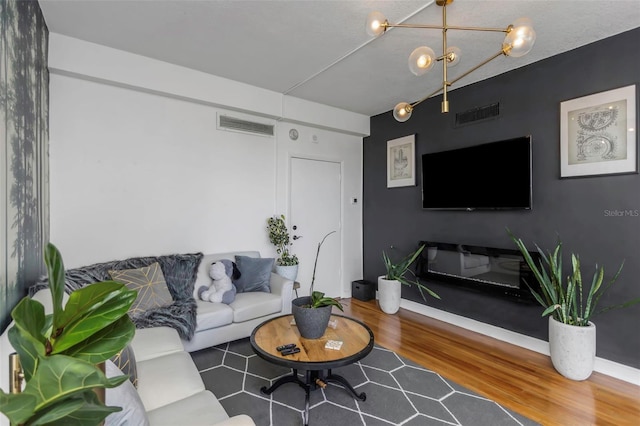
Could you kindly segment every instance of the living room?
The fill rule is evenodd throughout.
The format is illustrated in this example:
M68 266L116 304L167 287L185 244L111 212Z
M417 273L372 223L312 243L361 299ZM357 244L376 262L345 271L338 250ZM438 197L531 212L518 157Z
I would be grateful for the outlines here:
M563 101L638 83L640 56L637 48L638 28L452 91L452 113L441 115L439 96L424 102L407 123L396 123L389 112L371 117L281 94L56 33L48 33L49 102L49 158L45 200L49 239L61 249L68 268L139 255L196 252L213 253L252 249L271 256L274 252L265 232L265 219L276 213L289 213L290 159L300 157L339 163L342 171L340 297L351 297L351 282L362 278L374 282L383 271L382 252L393 246L403 253L414 249L420 239L514 249L507 227L529 244L551 249L560 236L567 251L578 252L584 265L602 264L611 273L626 259L620 278L603 304L617 304L639 295L636 276L640 275L640 219L633 215L607 215L607 211L633 212L640 208L640 175L598 176L570 179L560 178L559 105ZM386 188L387 141L416 134L416 158L425 153L531 134L533 161L533 208L526 211L425 211L420 206L422 187ZM427 307L488 325L486 334L502 328L525 342L546 341L546 318L540 317L540 308L433 282L442 300L427 299ZM640 339L633 326L640 316L640 306L605 313L598 320L598 369L638 383ZM273 138L217 129L217 117L224 114L274 126ZM456 113L499 102L500 117L456 128L453 122ZM8 297L3 287L3 327L11 309L43 268L37 267L28 273L18 292ZM417 291L403 289L404 307L430 314ZM11 229L2 237L11 242ZM289 135L296 129L297 140Z

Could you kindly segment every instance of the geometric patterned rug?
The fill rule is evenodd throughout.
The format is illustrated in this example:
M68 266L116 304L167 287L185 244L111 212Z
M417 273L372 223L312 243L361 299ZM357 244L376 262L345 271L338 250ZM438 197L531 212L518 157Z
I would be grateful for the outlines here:
M310 397L310 426L391 425L415 426L450 425L475 426L519 425L523 426L538 425L532 421L440 376L433 372L382 347L375 345L371 353L358 362L348 366L333 369L333 373L341 375L349 381L358 392L366 392L366 401L361 401L352 397L350 393L337 384L329 383L325 389L312 390ZM246 338L191 353L207 389L214 393L229 415L248 414L258 426L295 426L303 424L305 392L295 383L284 384L270 395L263 395L259 390L264 386L268 387L281 377L292 373L291 369L272 364L257 356L250 347L249 339ZM304 371L298 370L301 377L304 381Z

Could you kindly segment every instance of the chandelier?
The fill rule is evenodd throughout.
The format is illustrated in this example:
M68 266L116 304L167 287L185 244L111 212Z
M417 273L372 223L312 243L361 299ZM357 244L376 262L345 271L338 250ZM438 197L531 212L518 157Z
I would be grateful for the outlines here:
M451 26L447 25L446 6L454 0L436 0L436 4L442 7L442 25L400 24L390 24L381 12L372 12L368 15L366 25L367 33L372 36L380 36L389 28L438 29L442 31L442 54L437 57L433 49L423 46L417 48L409 55L409 68L412 73L418 76L423 75L433 67L436 62L442 61L442 87L421 99L412 103L401 102L396 105L393 111L394 118L401 123L410 119L413 109L420 103L442 91L443 97L441 108L442 113L449 113L449 103L447 97L447 91L448 87L500 56L520 57L525 55L532 49L536 36L529 18L520 18L506 28L494 28ZM450 30L501 32L507 33L499 51L482 62L451 81L447 77L447 69L456 65L460 59L460 49L456 47L448 47L447 42L447 33Z

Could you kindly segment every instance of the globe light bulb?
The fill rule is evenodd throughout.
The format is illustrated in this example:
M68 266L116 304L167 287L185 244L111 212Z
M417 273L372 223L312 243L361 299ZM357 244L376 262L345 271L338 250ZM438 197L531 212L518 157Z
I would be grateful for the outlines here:
M513 23L512 28L506 36L503 43L503 50L508 56L515 57L522 57L531 51L535 42L536 34L533 28L531 20L527 18L519 18Z
M425 46L421 46L413 50L409 57L408 62L409 68L412 73L417 76L423 75L432 68L436 61L434 51L430 48Z
M409 103L405 102L400 102L394 107L393 114L394 119L399 122L404 122L408 120L411 116L413 108Z
M383 14L377 11L373 11L367 16L366 25L366 29L367 33L371 36L378 36L386 31L386 25L388 22Z
M449 67L453 67L457 65L460 61L461 55L461 51L458 47L452 46L447 49L447 55L448 53L447 62L447 66Z

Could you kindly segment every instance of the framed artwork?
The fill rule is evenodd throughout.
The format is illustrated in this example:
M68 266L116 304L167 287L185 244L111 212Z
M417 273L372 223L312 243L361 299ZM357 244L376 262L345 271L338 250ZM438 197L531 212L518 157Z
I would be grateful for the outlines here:
M387 141L387 188L410 186L416 186L415 165L415 134Z
M637 146L636 85L631 85L562 102L560 108L560 129L561 177L569 177L634 173L638 173Z

